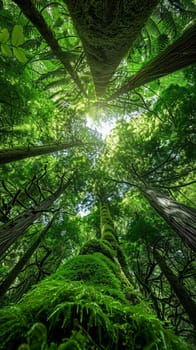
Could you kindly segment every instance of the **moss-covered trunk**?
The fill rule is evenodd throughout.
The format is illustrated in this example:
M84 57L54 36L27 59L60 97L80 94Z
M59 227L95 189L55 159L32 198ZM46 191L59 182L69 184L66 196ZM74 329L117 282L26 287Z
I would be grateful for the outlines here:
M85 244L78 255L70 259L58 269L56 273L42 281L32 290L27 293L19 304L5 307L0 310L0 321L2 325L0 332L0 349L36 350L40 349L49 350L85 350L102 349L115 350L145 349L174 350L188 350L188 346L177 339L169 330L165 331L160 322L155 316L148 305L140 299L139 292L135 291L122 270L122 260L126 264L119 252L118 240L106 204L101 204L101 240L92 240Z
M74 23L75 27L82 42L85 53L90 67L94 82L96 91L98 96L102 95L116 69L120 62L139 34L153 10L159 1L155 0L147 1L149 0L103 0L98 0L94 1L90 0L64 0L68 7Z

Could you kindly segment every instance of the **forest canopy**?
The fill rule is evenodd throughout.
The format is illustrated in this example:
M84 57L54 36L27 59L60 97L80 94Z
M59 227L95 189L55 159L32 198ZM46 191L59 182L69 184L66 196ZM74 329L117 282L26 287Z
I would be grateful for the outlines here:
M195 348L196 314L195 264L196 238L195 182L194 176L196 152L195 116L196 104L196 5L194 0L95 0L11 0L0 0L0 227L0 349L34 350L97 349L189 350Z

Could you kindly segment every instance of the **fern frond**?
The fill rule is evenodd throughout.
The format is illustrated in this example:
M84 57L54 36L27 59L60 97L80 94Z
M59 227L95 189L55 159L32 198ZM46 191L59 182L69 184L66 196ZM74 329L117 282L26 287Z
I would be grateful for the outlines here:
M59 68L54 70L53 70L43 74L39 77L37 81L44 81L42 80L52 77L50 76L54 77L58 77L64 75L65 75L65 70L63 68Z
M159 52L163 50L167 46L169 42L169 38L167 34L161 34L157 39L157 47Z
M49 89L54 88L59 86L63 86L61 85L65 84L65 78L61 78L63 79L60 79L53 81L49 83L45 86L45 89Z
M160 36L160 30L158 26L155 21L154 21L152 17L150 17L146 24L145 28L149 33L151 35L157 37L159 34Z
M162 6L160 16L161 20L163 21L165 26L166 26L166 30L173 36L175 36L177 32L177 28L172 14L167 8Z

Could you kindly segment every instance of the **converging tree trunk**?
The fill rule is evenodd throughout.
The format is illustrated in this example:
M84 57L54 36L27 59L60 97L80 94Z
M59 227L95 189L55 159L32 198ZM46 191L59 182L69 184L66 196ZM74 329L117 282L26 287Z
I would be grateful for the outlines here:
M8 274L4 281L0 284L0 299L5 294L16 278L24 267L35 251L44 238L48 231L52 225L54 220L54 217L47 225L43 230L36 240L34 242L27 250L26 252L18 262Z
M149 62L134 75L129 78L126 83L121 86L115 93L111 95L110 100L114 99L139 87L154 80L162 77L166 75L174 72L180 69L188 66L196 62L196 25L193 25L188 29L172 44L168 47L156 57Z
M141 31L156 5L158 4L159 0L151 0L150 2L146 0L114 0L98 0L94 1L88 0L63 0L67 5L73 20L75 27L82 42L85 53L90 67L96 90L98 96L101 96L106 88L118 65Z
M164 193L160 192L153 188L149 188L142 186L139 187L144 196L148 201L153 208L162 216L172 229L174 229L185 243L192 249L196 252L196 211L195 209L179 203L165 195Z
M71 142L73 143L56 144L37 146L32 146L20 148L17 148L8 150L8 149L4 150L0 150L0 164L3 164L23 159L37 156L45 154L53 153L59 151L67 149L74 147L81 146L83 142Z
M0 254L2 254L21 236L30 225L43 214L43 212L47 210L52 204L65 190L69 185L71 180L71 178L65 182L62 180L59 187L56 192L55 192L46 199L42 201L35 207L27 210L23 213L15 218L16 219L11 220L2 227L0 231Z
M79 78L77 73L72 66L69 59L69 55L68 53L63 51L59 45L58 41L53 34L53 33L42 15L37 9L33 1L31 0L11 0L17 4L27 18L32 22L43 37L53 52L63 65L65 69L70 75L73 80L76 84L81 92L86 96L86 93Z
M164 258L157 249L154 249L153 252L155 258L161 270L164 274L168 281L171 287L175 293L181 304L184 308L191 322L195 328L196 330L196 303L192 299L186 289L179 280L173 272L167 265L164 259Z

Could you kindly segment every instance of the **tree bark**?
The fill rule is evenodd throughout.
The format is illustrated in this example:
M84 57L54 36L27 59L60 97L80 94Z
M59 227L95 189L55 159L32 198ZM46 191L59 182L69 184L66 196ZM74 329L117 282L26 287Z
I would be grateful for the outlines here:
M125 257L123 252L120 247L118 236L115 229L113 221L111 215L108 203L107 201L100 201L100 223L101 235L101 239L108 242L108 243L112 248L115 252L114 262L118 265L121 272L121 279L125 284L130 285L131 281L131 276L129 272Z
M109 97L109 101L110 100L117 98L121 95L129 92L139 87L156 79L160 78L192 64L196 62L196 25L193 25L188 29L172 44L168 47L160 54L148 63L142 68L134 75L129 78L125 84L120 87L114 94Z
M9 221L8 223L4 225L0 231L0 254L2 254L21 236L29 226L33 224L34 221L42 215L43 211L46 211L51 205L65 190L69 185L71 180L70 178L65 184L62 180L58 190L57 191L46 199L40 202L36 207L26 210L25 212L14 219Z
M138 36L159 0L136 0L138 1L132 0L98 0L94 1L88 0L63 0L67 5L73 20L75 27L82 42L87 59L90 67L94 82L97 95L101 96L103 93L120 62Z
M56 144L37 146L27 147L11 149L11 150L8 149L4 150L0 150L0 164L4 164L23 159L51 153L74 147L80 146L83 144L80 142L74 142L72 143Z
M182 204L170 198L163 193L159 192L153 188L148 188L140 185L139 189L150 204L165 220L172 229L174 229L181 238L192 250L196 251L196 211L195 209Z
M31 245L23 256L14 267L8 274L5 280L1 283L0 288L0 298L4 296L4 295L7 291L13 282L26 264L33 254L41 242L52 225L52 224L54 220L54 216L53 218L47 225L43 230L39 236L32 245Z
M73 68L70 63L69 58L67 53L63 51L59 45L57 40L54 36L52 32L49 27L45 21L43 16L42 15L37 9L33 3L32 0L11 0L16 3L25 15L34 25L46 41L49 46L52 50L53 52L61 62L63 65L66 71L69 73L73 80L76 84L81 92L86 96L86 93L79 78L77 73Z
M175 293L181 304L184 308L189 317L190 321L196 329L196 304L191 298L186 289L178 279L171 269L169 268L164 260L164 258L159 252L157 249L154 249L153 252L155 258L161 270L164 274L173 290Z
M100 224L101 234L101 238L105 240L108 240L107 235L109 234L111 238L113 237L115 243L118 244L118 238L116 234L113 222L108 205L108 203L104 202L100 202Z

